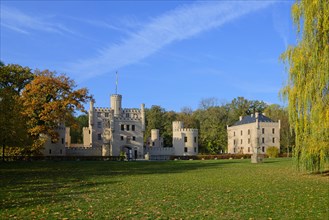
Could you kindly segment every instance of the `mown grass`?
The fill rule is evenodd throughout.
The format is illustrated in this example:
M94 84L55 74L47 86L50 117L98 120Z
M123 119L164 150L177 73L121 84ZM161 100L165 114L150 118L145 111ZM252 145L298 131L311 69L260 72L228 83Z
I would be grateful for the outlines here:
M251 164L249 160L178 161L158 162L111 162L107 161L45 162L21 162L1 163L0 219L139 219L309 219L329 219L329 177L325 175L313 175L297 172L293 167L290 159L266 159L264 164Z

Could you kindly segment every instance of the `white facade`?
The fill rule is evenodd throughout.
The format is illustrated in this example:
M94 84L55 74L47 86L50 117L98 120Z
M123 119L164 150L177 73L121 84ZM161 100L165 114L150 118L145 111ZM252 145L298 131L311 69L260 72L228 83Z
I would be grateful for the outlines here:
M163 143L163 139L161 136L160 138L159 129L151 129L151 138L150 136L147 140L146 147L155 148L164 147L163 145L164 141Z
M90 101L89 114L89 126L83 128L83 144L71 144L70 129L60 126L58 130L60 138L58 143L47 142L43 154L47 156L120 156L124 154L130 159L140 159L147 158L157 160L166 160L173 156L190 156L198 154L198 129L185 128L182 121L173 121L173 147L165 147L163 139L160 135L158 129L151 129L151 136L144 147L143 137L145 129L145 107L143 103L139 109L135 108L130 108L122 109L122 95L116 94L111 96L110 104L110 108L100 108L94 107L94 102Z
M173 121L173 147L167 147L163 146L163 138L159 134L159 129L151 129L151 138L148 138L147 144L145 150L146 157L153 159L168 159L172 156L192 156L198 154L198 129L184 128L183 122L179 121Z
M102 148L100 156L120 156L124 151L129 159L140 159L144 157L143 148L143 135L145 128L145 117L144 104L142 104L140 109L132 108L126 109L122 109L121 105L122 99L122 95L116 94L111 96L111 108L95 108L93 102L90 103L89 116L89 127L83 129L83 133L84 147L97 148Z
M50 138L42 135L41 137L45 137L46 139L46 143L45 141L44 147L41 151L42 154L46 156L65 156L66 154L66 137L67 131L69 132L65 126L61 125L60 124L56 130L56 131L58 134L58 141L56 142L52 142Z
M242 154L252 154L257 151L258 153L265 154L268 147L277 147L280 152L280 120L277 122L272 121L271 119L265 116L265 114L260 114L256 113L249 116L244 117L240 116L240 120L230 127L227 127L228 137L228 153L235 154L241 153Z
M173 124L173 147L175 151L174 155L179 156L186 156L197 155L198 153L198 129L186 128L184 128L184 126L183 122L179 121L174 121Z

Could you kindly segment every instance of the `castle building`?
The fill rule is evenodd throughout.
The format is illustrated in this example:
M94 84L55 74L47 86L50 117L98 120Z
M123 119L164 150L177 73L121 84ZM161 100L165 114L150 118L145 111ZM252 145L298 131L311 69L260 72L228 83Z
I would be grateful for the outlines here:
M173 124L173 146L175 150L175 155L185 155L183 156L197 155L198 153L198 129L186 128L184 128L184 126L183 122L179 121L174 121Z
M90 101L89 118L89 126L84 128L83 129L83 143L84 147L97 148L101 149L100 156L120 156L124 151L129 159L140 159L144 157L143 148L143 136L145 128L145 117L144 104L141 104L141 109L133 108L122 108L122 96L118 94L115 94L110 97L111 108L98 108L94 107L94 103Z
M157 160L168 160L172 156L192 156L198 154L198 129L184 128L184 125L182 121L173 121L173 138L172 147L167 147L163 146L163 138L159 134L159 129L151 129L151 137L149 137L146 146L144 150L146 157L146 159Z
M70 129L63 126L58 126L59 140L57 143L52 143L48 140L42 155L49 156L117 156L126 155L128 160L135 159L168 160L172 156L190 156L198 154L198 129L185 128L182 121L173 121L173 138L172 147L164 146L164 142L157 129L151 129L151 135L148 139L145 148L143 139L145 128L145 107L142 103L140 109L134 108L122 108L122 95L115 94L110 96L110 108L106 108L94 107L94 102L90 101L89 114L89 126L83 128L83 144L70 144Z
M46 139L45 142L43 150L42 148L41 151L42 155L49 156L65 156L66 154L66 135L69 131L63 124L59 124L56 130L56 131L58 134L58 140L57 142L53 142L50 137L44 135L40 135L41 137Z
M264 114L259 113L255 113L244 117L240 116L239 120L233 125L231 127L227 126L228 140L228 153L235 154L252 154L256 152L263 154L265 154L268 147L277 147L280 151L280 120L277 122L275 122Z
M151 138L150 136L147 140L146 147L153 148L159 148L164 147L163 145L164 141L163 143L163 139L161 136L160 138L159 129L151 129Z

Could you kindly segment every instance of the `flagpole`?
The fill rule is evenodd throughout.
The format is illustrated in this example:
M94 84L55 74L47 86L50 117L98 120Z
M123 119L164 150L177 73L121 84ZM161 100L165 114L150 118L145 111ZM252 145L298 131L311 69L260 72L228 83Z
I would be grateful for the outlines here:
M116 71L116 94L119 94L117 93L118 85L118 73Z

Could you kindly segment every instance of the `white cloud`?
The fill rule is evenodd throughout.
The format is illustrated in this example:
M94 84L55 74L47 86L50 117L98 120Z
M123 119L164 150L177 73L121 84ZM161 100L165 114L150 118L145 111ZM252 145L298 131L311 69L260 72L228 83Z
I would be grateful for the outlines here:
M290 16L289 11L282 11L282 9L278 6L274 8L272 16L273 24L275 29L279 35L282 40L285 47L286 49L288 46L289 34L290 26L289 22L290 20ZM291 4L291 2L284 2L281 4Z
M71 30L60 24L43 21L43 19L39 17L34 17L22 12L21 11L14 8L11 8L3 6L1 8L1 26L23 34L29 34L34 31L40 31L64 34L68 33L73 34Z
M68 65L66 71L72 73L79 75L79 78L85 79L115 71L120 68L131 64L136 63L158 51L165 46L174 42L190 38L204 32L220 26L249 13L262 9L273 3L269 1L259 1L251 2L235 1L233 2L223 1L217 2L199 2L194 4L190 4L173 10L153 19L143 27L119 43L110 45L102 49L97 56L89 59L79 61Z

